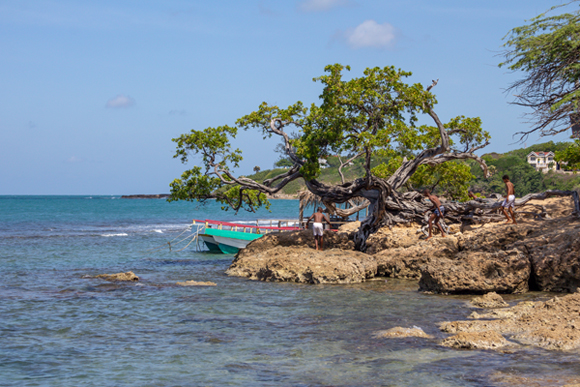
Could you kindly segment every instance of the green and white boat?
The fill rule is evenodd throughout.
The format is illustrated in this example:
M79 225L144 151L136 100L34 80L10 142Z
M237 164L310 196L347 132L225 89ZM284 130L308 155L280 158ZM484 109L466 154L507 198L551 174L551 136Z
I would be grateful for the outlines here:
M205 238L201 237L212 252L212 244L216 244L221 252L228 254L236 254L241 249L245 248L250 242L263 236L262 234L258 234L235 231L227 230L223 230L212 228L206 228L204 235L212 237L214 241L208 242Z
M256 225L234 223L205 219L207 220L194 220L192 224L202 227L203 231L198 234L210 251L211 252L230 254L235 254L241 249L245 248L251 241L259 238L267 233L299 230L300 228L295 226L291 227L280 227L285 223L292 222L297 223L297 221L291 220L270 220L270 224L278 222L279 227L269 226L260 226L258 220ZM224 227L230 228L224 231Z

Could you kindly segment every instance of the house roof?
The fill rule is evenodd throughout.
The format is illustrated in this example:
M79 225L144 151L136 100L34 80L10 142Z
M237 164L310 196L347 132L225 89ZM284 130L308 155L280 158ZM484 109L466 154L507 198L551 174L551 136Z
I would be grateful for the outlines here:
M549 152L545 152L542 151L538 152L530 152L527 156L527 157L534 156L539 157L543 157L554 156L554 153L550 151Z

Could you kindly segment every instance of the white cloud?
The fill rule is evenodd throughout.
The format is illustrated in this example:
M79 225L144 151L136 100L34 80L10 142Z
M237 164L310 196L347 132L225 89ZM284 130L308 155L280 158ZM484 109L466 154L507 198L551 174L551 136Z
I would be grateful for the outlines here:
M333 8L344 6L352 4L351 0L304 0L299 3L299 9L305 12L314 12L327 11Z
M396 38L396 30L391 24L387 23L379 24L373 20L367 20L356 27L350 29L345 32L346 43L352 48L356 49L366 47L385 48L389 48L394 45Z
M106 106L108 108L127 108L133 106L135 102L134 99L129 96L121 94L120 94L115 97L107 101Z

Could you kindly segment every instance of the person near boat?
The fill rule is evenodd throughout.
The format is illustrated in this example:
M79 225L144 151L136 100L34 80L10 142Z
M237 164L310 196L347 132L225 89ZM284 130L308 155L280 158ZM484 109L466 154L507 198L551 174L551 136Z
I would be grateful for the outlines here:
M318 207L318 211L313 213L306 223L306 229L308 229L310 221L314 219L313 226L313 234L314 234L316 250L323 250L323 233L324 229L322 221L324 221L330 225L331 227L331 223L327 215L323 213L322 207Z

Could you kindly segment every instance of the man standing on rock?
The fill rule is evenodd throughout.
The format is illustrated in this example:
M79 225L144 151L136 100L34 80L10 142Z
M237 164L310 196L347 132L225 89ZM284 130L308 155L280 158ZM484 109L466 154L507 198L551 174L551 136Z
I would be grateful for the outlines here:
M330 220L328 218L322 211L322 207L318 207L318 212L313 213L311 217L308 219L305 227L308 229L310 221L314 218L313 230L315 241L316 250L324 250L323 249L323 230L324 232L323 224L323 220L327 222L331 226ZM318 243L320 239L320 244ZM319 248L320 245L320 249Z
M508 175L504 175L502 178L505 184L507 193L504 200L502 204L502 210L507 219L506 224L511 222L510 218L506 209L508 209L514 224L517 224L514 213L513 209L515 206L515 189L513 183L509 179Z
M435 223L441 232L442 236L447 237L439 221L444 217L444 213L445 209L442 205L438 197L432 194L429 189L425 189L423 193L425 197L426 197L432 202L434 206L423 213L433 210L433 212L430 217L428 221L429 225L429 234L427 240L432 239L432 232L433 222Z

